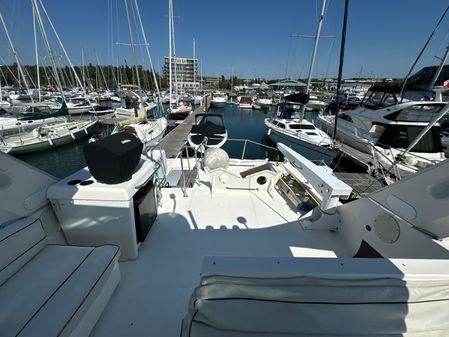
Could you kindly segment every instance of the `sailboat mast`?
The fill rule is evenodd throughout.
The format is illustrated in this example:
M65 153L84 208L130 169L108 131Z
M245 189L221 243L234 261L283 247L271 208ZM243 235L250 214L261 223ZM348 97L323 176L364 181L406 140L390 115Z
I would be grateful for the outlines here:
M134 0L135 5L139 22L141 30L141 31L144 41L146 51L149 61L153 79L158 97L159 97L159 102L160 110L161 114L164 114L162 103L160 99L160 87L158 84L153 63L149 49L149 44L147 40L143 25L141 18L140 11L138 5L137 0Z
M39 103L41 100L41 91L40 82L39 63L38 53L37 36L36 27L35 12L33 7L33 29L35 48L36 68L37 79L38 89L38 97Z
M83 86L86 86L86 82L85 67L84 53L84 49L83 48L81 49L82 55L82 72Z
M193 68L194 84L194 98L196 98L196 70L195 63L196 65L195 60L195 38L193 38Z
M340 52L339 69L337 83L336 109L334 124L334 128L333 137L334 141L336 139L337 125L338 121L339 107L340 103L339 98L339 92L341 87L342 73L344 61L344 56L346 36L347 20L349 1L350 0L345 0L344 14L343 23L341 43Z
M312 79L315 62L316 55L320 36L322 24L324 19L324 15L326 3L326 0L323 0L322 3L320 15L318 23L317 30L315 38L314 47L312 55L311 63L310 64L308 77L306 89L306 94L308 95L310 91L311 81ZM301 114L300 118L301 122L304 117L305 107L304 103L301 108Z
M171 24L172 18L172 0L169 0L169 11L168 15L169 21L168 19L169 29L169 98L171 101L172 95L172 30L172 22Z
M202 61L201 59L200 68L200 91L203 92L203 76L202 65Z

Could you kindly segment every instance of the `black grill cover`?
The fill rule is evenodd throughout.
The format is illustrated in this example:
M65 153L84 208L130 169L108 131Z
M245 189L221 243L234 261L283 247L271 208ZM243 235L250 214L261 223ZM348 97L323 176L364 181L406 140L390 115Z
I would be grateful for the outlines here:
M143 146L142 142L132 134L124 132L120 132L84 146L84 154L87 165L93 177L99 182L109 184L117 184L126 181L130 179L136 167L139 162Z

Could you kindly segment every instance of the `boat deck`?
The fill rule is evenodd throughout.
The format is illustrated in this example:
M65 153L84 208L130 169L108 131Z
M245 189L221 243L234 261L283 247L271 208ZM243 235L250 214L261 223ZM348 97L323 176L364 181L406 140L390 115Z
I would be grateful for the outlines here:
M128 336L179 336L182 320L187 311L189 299L194 289L199 283L203 257L212 255L219 256L291 257L308 256L349 256L350 254L336 232L313 230L304 231L297 220L302 215L290 206L282 196L275 192L272 198L267 192L242 190L234 190L216 191L213 198L210 191L210 184L204 172L200 171L199 182L187 191L187 197L183 197L183 191L179 188L163 188L158 216L145 241L139 246L139 255L137 259L120 263L122 279L91 335L95 337Z

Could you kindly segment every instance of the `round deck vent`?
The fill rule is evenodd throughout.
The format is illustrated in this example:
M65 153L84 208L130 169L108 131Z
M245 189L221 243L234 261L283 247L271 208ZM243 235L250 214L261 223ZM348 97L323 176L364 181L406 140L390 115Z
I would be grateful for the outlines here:
M378 215L375 219L373 223L374 231L380 240L387 243L392 243L396 242L399 238L400 234L400 228L397 220L390 215L385 213Z
M258 177L256 181L259 185L263 185L267 182L267 178L265 176L262 176Z

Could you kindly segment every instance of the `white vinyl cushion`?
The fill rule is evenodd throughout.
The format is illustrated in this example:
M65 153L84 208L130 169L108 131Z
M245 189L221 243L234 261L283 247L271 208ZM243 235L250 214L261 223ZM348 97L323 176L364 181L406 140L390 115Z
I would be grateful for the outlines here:
M40 220L36 219L24 218L15 222L0 229L0 285L1 285L39 252L45 245L45 241L46 235L41 225Z
M449 335L449 281L439 275L408 279L397 270L389 277L384 275L377 277L349 277L346 273L326 274L323 278L304 275L305 270L297 269L295 276L293 272L287 276L274 273L270 276L234 276L227 272L223 275L215 275L203 270L201 285L197 287L190 301L189 311L183 322L182 337L252 336L369 336L436 337ZM392 265L388 260L374 259L365 259L361 261L352 259L356 263L361 262L374 270L378 264ZM322 259L326 266L339 260L344 264L351 262L343 259ZM313 259L318 271L320 261Z
M71 318L88 298L95 295L92 291L97 284L101 284L102 280L108 277L118 257L119 248L115 246L87 247L61 246L48 245L19 271L0 287L0 300L2 307L8 310L0 310L0 336L58 336L69 323Z

